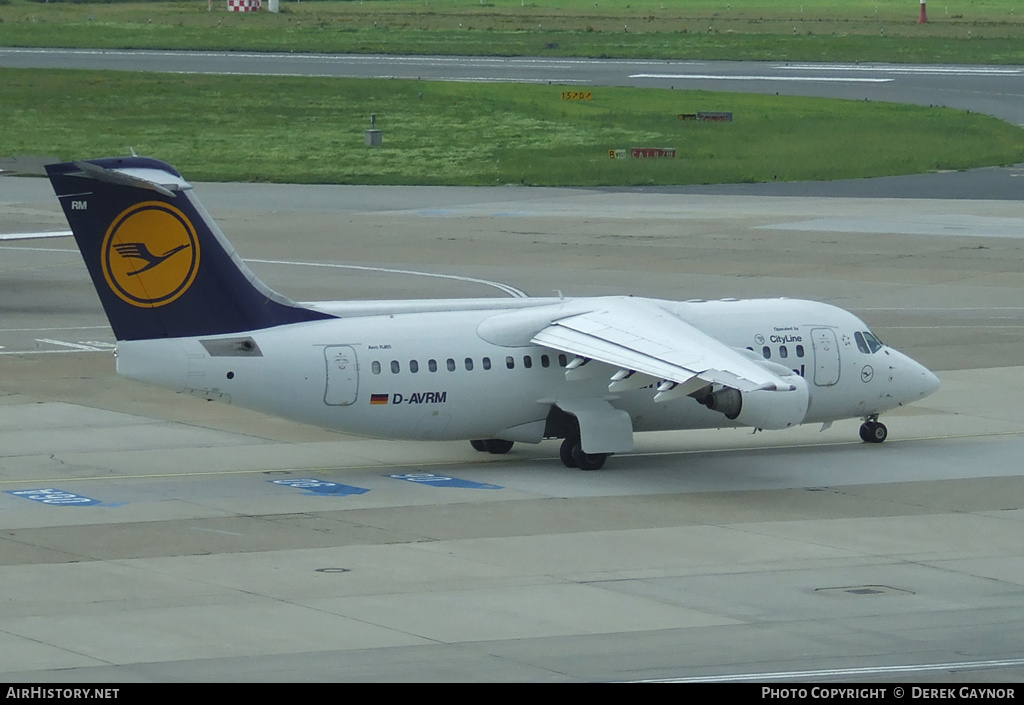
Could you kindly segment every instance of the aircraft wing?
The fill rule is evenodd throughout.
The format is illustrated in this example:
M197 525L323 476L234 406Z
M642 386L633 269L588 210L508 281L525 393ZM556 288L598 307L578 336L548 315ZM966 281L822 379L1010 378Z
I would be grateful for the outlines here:
M791 390L791 385L759 363L651 302L641 299L610 299L600 308L555 320L534 335L531 342L620 368L611 378L610 390L634 388L653 382L669 382L658 387L660 392L667 392L682 384L680 392L690 393L708 384L716 383L746 392L758 390ZM631 384L626 380L641 372L640 382ZM581 366L575 359L569 366L569 374Z

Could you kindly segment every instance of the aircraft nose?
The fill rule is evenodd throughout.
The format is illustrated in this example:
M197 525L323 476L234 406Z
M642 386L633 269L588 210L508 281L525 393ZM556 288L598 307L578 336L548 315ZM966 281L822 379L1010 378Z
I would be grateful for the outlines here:
M905 372L901 376L905 382L901 385L908 393L908 401L924 398L938 390L941 384L940 379L931 371L916 361L905 355L899 353Z
M926 368L922 366L923 374L923 390L921 394L922 398L930 395L939 389L941 385L941 381L936 375Z

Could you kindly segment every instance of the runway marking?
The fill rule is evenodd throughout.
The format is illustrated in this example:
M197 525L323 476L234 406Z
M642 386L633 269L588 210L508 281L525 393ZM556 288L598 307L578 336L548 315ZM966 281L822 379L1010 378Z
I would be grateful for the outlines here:
M7 490L7 494L53 506L73 506L77 507L102 505L102 501L54 488L42 488L38 489L18 490Z
M496 288L515 298L528 298L527 294L521 290L506 284L478 278L455 275L424 272L391 268L354 265L279 260L247 259L246 262L300 266L334 268L391 273L447 279L479 284Z
M34 239L61 237L71 236L74 233L70 231L53 231L33 232L11 233L4 233L0 234L0 240L11 240Z
M36 339L36 342L60 346L69 348L75 351L99 351L108 349L110 348L102 348L82 343L75 343L51 339Z
M200 531L219 534L226 535L239 536L243 536L246 534L235 532L199 527L189 527L190 529Z
M361 495L372 491L368 489L309 477L305 478L285 479L276 479L267 481L276 485L305 490L304 494L318 496L342 496Z
M1024 328L1024 324L1016 325L987 325L982 323L977 325L953 325L931 326L897 326L901 330L936 330L959 329L967 329L976 330L980 329L993 330L1010 330ZM884 328L883 325L878 328Z
M5 250L17 250L21 251L44 252L76 253L80 252L77 249L61 248L25 247L4 245L6 246L0 246L0 249Z
M0 355L27 355L50 354L62 354L85 352L110 352L116 349L116 344L103 341L81 341L77 343L46 338L34 339L36 343L58 346L61 349L43 350L0 350ZM16 329L0 330L0 332L19 331L52 330L76 330L76 328L53 328L49 329ZM77 328L81 329L104 328L104 326Z
M5 355L9 356L18 355L35 355L58 354L69 354L85 352L112 352L113 346L109 349L105 350L99 348L81 349L63 349L41 350L6 350L0 351L0 355Z
M45 350L3 350L0 355L28 355L51 354L67 354L83 352L110 352L113 348L105 350L98 348L90 349L67 349Z
M527 294L519 289L503 283L472 277L379 267L313 262L259 259L243 259L248 263L280 264L286 265L316 267L337 268L400 274L456 280L484 285L496 288L515 298L528 298ZM35 248L31 247L0 246L0 249L22 250L37 252L79 252L75 249Z
M970 311L1024 311L1024 306L996 306L994 307L860 307L856 310L865 311L930 311L947 312Z
M109 326L76 326L74 327L53 327L31 328L0 328L0 333L11 332L33 332L56 331L86 330L109 329Z
M753 81L786 82L832 82L855 83L880 83L891 82L895 80L891 78L845 77L824 76L820 77L800 76L739 75L687 74L654 74L642 73L640 74L631 74L629 78L688 80Z
M545 84L554 83L559 85L570 84L589 84L586 80L561 77L553 78L512 78L490 77L452 76L425 76L418 80L457 82L471 82L533 84ZM207 71L194 70L190 71L177 70L160 72L178 75L256 76L311 78L346 78L335 73L291 72L258 72L250 71L240 72L211 70ZM348 76L354 78L388 80L393 79L409 80L407 76L392 74L379 74L370 76Z
M908 75L1018 75L1024 73L1024 68L1010 67L941 66L913 66L881 65L869 66L854 64L836 64L828 65L806 64L794 64L790 65L778 65L774 67L781 70L840 71L849 71L904 74Z
M701 676L680 678L649 679L629 681L635 683L699 683L732 682L792 679L798 681L815 678L863 676L890 674L921 673L949 670L973 670L1024 666L1024 658L981 661L974 661L895 666L886 666L779 672L747 673L730 675Z
M419 473L401 474L392 474L386 475L386 477L434 487L473 489L503 489L503 487L488 483L480 483L445 475L436 475L429 473L417 472Z

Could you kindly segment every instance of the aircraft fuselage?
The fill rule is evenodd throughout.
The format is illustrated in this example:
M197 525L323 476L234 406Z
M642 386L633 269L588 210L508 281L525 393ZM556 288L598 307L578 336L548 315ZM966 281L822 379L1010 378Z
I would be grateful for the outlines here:
M338 318L218 336L120 342L118 348L118 372L130 378L344 432L372 437L418 439L499 438L537 443L544 438L549 407L563 399L601 398L629 415L634 431L744 426L686 396L656 403L657 380L623 391L609 391L609 380L618 368L594 361L583 374L567 375L566 368L574 356L531 343L530 311L565 311L594 307L594 299L465 300L463 310L452 310L451 300L434 312L429 301L321 304ZM731 346L787 368L806 382L809 398L799 423L823 423L844 418L872 416L931 393L934 376L913 360L886 346L866 350L857 337L870 329L855 316L834 306L809 301L774 299L768 300L657 302L663 309ZM525 314L522 329L489 326L488 322L517 309Z

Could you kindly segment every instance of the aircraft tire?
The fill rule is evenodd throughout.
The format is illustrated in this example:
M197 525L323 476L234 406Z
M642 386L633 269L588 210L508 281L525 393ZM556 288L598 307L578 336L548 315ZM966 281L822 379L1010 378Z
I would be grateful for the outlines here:
M860 436L865 442L872 443L883 443L887 438L887 429L885 425L880 422L870 422L863 423L860 429Z
M492 454L506 454L512 449L514 442L501 439L488 439L483 442L485 451Z
M563 440L559 451L560 459L567 468L578 468L576 461L573 456L573 448L579 444L579 439L568 437Z
M604 464L609 454L600 453L594 454L588 454L583 451L580 443L576 443L572 449L572 455L577 467L581 470L588 471L595 471L600 469Z
M471 440L470 443L473 449L479 452L486 452L487 450L484 440Z

